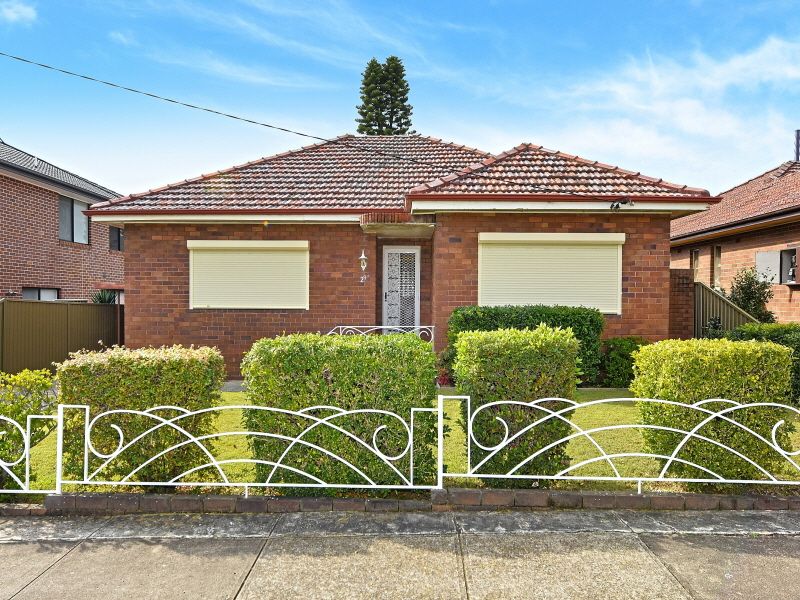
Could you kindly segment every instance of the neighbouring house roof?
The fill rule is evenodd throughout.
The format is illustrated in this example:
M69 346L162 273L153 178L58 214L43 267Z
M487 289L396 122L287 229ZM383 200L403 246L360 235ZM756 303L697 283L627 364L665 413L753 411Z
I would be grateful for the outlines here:
M510 150L487 158L478 164L470 165L458 172L410 189L409 196L422 196L431 197L449 195L471 196L480 195L509 195L588 196L671 197L702 198L708 202L710 194L707 190L674 184L609 165L531 144L522 144Z
M101 200L105 200L120 197L118 193L61 168L6 143L0 140L0 168L4 167L14 172L32 179L47 182L66 189L64 191L74 190Z
M720 194L722 200L707 211L674 220L671 225L671 237L673 241L702 235L712 237L716 233L721 235L738 226L743 226L793 212L800 214L800 162L789 161L733 188Z
M428 137L415 134L398 136L364 136L344 135L330 141L279 154L139 194L134 194L93 206L92 214L162 212L311 211L336 211L403 210L407 191L422 182L445 176L488 157L490 153Z

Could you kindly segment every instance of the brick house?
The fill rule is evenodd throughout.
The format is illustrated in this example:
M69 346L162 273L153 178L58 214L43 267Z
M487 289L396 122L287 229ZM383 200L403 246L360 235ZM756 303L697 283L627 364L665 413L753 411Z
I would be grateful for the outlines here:
M95 205L89 212L94 221L126 228L126 340L132 346L180 342L217 345L223 352L231 375L236 373L242 354L260 337L300 331L327 331L338 325L435 326L435 349L445 346L447 318L456 306L532 303L585 305L599 308L607 317L606 335L640 335L657 340L669 336L669 226L671 218L706 209L715 200L704 190L675 185L607 165L524 144L498 156L419 135L362 137L350 135L158 189Z
M110 190L51 164L5 143L0 140L0 211L3 217L0 227L0 297L18 297L43 300L70 299L88 300L93 290L101 288L122 290L124 261L122 255L124 237L121 229L94 222L83 212L93 205L120 196Z
M721 201L705 212L691 215L673 221L671 229L671 265L673 269L691 269L695 280L712 287L729 289L734 276L743 268L756 267L764 276L772 279L774 296L768 306L779 322L800 321L800 285L796 271L797 250L800 245L800 161L794 160L783 164L720 194Z

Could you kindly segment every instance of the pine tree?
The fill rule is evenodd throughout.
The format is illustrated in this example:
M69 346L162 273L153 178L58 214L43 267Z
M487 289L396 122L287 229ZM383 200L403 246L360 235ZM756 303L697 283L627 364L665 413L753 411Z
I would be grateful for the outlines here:
M398 135L408 133L411 127L411 119L412 107L408 102L410 88L405 75L405 70L401 60L395 56L389 56L383 65L373 58L369 61L362 75L361 94L361 103L358 107L357 129L359 133L370 135Z
M362 75L362 81L360 94L362 103L358 107L357 129L358 133L373 135L379 135L384 133L386 127L385 116L386 111L383 81L383 66L373 57L368 63Z
M394 135L408 133L411 127L411 119L412 107L408 102L410 89L405 74L405 69L401 60L396 56L389 56L383 66L383 76L386 111L387 133Z

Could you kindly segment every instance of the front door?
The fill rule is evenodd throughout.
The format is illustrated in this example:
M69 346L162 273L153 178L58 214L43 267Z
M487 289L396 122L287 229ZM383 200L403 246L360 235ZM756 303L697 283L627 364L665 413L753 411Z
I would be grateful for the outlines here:
M419 326L420 322L419 314L420 306L419 284L420 280L420 246L384 246L383 255L383 290L384 294L383 309L383 326Z

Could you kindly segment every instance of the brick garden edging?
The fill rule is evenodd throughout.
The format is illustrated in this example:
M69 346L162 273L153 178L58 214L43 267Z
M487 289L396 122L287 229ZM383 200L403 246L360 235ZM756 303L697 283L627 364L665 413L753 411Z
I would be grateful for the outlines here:
M607 492L450 488L432 491L429 499L282 497L219 495L150 494L69 494L46 496L44 506L37 504L0 504L0 516L47 515L84 515L186 513L265 513L351 511L370 512L434 512L484 510L608 509L697 510L800 510L800 497L787 497L760 495L693 494L647 493L641 495Z

